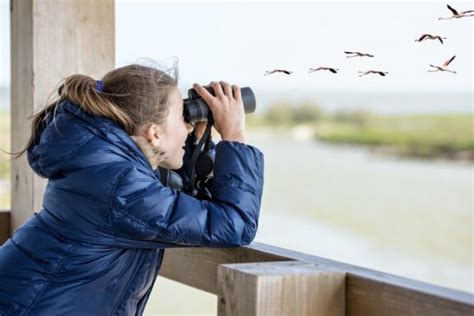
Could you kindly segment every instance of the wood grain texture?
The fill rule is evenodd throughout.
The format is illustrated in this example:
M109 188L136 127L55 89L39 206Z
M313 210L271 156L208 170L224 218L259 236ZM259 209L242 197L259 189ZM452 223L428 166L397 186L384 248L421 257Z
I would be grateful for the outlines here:
M114 0L40 0L11 0L11 131L11 150L16 153L25 147L31 134L31 121L27 118L47 103L48 98L57 88L59 81L72 74L79 73L99 78L115 67L115 29ZM12 199L11 225L14 230L27 220L33 213L41 208L43 195L46 185L46 181L35 175L27 163L26 154L20 158L12 160L11 167Z
M166 278L218 295L217 278L217 269L220 264L278 261L300 261L310 263L329 271L337 271L346 273L346 315L474 315L474 295L413 280L332 260L259 243L254 243L246 247L221 249L215 248L179 248L166 250L162 268L160 274Z
M241 315L280 315L291 316L304 315L341 316L345 314L345 274L341 272L329 271L320 268L313 264L294 261L292 262L273 262L238 264L230 264L220 265L218 269L218 315L222 316Z

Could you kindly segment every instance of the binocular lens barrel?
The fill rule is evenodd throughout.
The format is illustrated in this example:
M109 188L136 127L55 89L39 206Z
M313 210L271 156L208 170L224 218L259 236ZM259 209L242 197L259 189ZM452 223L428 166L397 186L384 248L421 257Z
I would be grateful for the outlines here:
M188 98L183 100L184 104L184 115L186 122L191 123L199 122L209 120L207 119L213 116L207 104L201 97L193 88L188 91ZM245 113L253 113L256 108L256 101L255 96L251 88L247 87L243 87L241 90L242 99L244 107ZM210 95L216 96L212 88L213 87L206 87L204 88L212 94Z

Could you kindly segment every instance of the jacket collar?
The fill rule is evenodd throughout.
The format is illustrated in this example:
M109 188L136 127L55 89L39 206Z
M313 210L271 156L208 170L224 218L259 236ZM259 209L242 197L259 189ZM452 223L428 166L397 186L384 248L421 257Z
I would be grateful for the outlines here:
M54 120L61 120L61 113L69 113L73 115L75 120L76 119L81 121L86 124L80 124L90 132L105 141L117 147L130 156L141 165L154 174L152 166L139 147L132 139L130 135L117 123L110 119L93 115L87 112L77 105L68 100L62 100L57 106L54 112L53 118L49 118L44 124L38 133L35 143L29 151L30 156L33 160L40 159L48 154L45 147L35 151L35 147L40 147L43 143L49 148L60 145L54 145L60 136L56 135L53 139L41 139L41 136L47 128L54 128L54 126L49 126L54 123ZM63 164L67 162L60 162L61 157L57 157L51 163ZM48 177L47 173L43 172L39 172L40 175ZM52 144L48 146L46 143ZM37 154L32 153L37 152Z

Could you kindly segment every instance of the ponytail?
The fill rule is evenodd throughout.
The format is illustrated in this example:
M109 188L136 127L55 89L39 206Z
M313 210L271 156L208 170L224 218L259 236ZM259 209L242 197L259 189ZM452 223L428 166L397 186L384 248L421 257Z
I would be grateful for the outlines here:
M98 91L97 86L97 81L89 76L79 74L75 74L67 78L61 86L58 91L61 100L66 99L80 106L85 111L93 115L108 118L116 122L129 133L133 130L133 121L127 113L112 103L107 97L106 89L107 83L103 83L103 87L101 92Z
M33 119L31 135L25 148L16 153L4 152L18 158L33 146L40 131L49 121L51 117L55 117L56 108L61 101L67 100L77 105L89 114L110 119L118 124L131 136L136 131L138 127L151 122L160 124L164 122L168 109L167 99L170 89L177 86L177 79L160 70L150 67L135 64L113 70L106 74L102 80L98 81L86 75L76 74L70 76L60 82L56 97L40 111L27 119Z

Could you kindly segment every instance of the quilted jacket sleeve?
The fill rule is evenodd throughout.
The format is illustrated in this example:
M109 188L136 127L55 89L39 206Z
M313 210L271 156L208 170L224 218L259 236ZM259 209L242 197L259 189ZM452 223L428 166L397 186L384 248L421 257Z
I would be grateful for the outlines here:
M214 180L210 188L212 195L211 201L197 199L189 195L164 186L155 178L133 166L124 170L121 174L111 197L111 220L112 228L118 236L136 240L158 241L182 245L228 247L248 244L254 239L257 228L263 188L263 154L254 147L237 142L222 141L216 145L216 155L214 169Z

